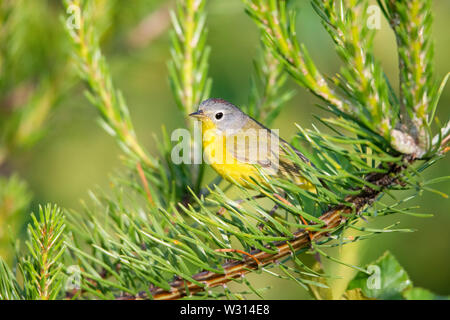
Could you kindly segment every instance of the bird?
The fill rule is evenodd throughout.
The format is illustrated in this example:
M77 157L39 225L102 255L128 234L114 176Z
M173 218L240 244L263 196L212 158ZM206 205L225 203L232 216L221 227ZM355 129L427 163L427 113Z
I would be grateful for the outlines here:
M203 151L206 162L221 176L228 181L246 188L251 188L255 186L255 182L267 186L269 176L289 179L301 188L312 192L316 190L314 185L303 175L301 167L288 157L290 150L307 164L312 165L311 161L295 148L275 133L245 113L233 104L223 99L211 98L200 103L197 111L188 115L201 121Z

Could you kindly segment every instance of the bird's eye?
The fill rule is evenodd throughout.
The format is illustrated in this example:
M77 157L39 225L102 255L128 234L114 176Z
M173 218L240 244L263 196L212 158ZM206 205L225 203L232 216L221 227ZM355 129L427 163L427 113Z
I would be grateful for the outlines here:
M215 118L218 120L222 119L223 117L223 113L221 112L219 112L215 114Z

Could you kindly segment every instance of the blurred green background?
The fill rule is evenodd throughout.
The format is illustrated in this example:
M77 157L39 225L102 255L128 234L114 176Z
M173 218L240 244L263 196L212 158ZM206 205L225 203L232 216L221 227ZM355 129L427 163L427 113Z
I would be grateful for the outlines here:
M41 139L30 147L14 150L0 168L0 175L7 176L16 171L28 184L33 196L31 211L36 212L37 204L56 203L65 208L80 209L80 199L88 199L87 190L108 187L109 176L122 167L119 157L121 151L114 140L97 123L97 112L83 95L84 88L73 75L69 64L68 43L61 25L62 6L59 1L27 1L28 9L22 18L24 22L15 36L27 39L25 49L19 46L8 49L22 52L16 64L22 68L33 72L16 72L6 80L12 87L28 80L42 82L42 74L57 74L65 93L58 100L48 119ZM177 109L168 84L167 62L170 57L169 53L168 20L165 7L173 5L173 1L134 0L130 1L111 0L99 14L99 24L104 23L105 33L102 42L116 86L122 90L130 110L139 139L154 155L156 146L153 134L160 137L163 124L169 131L184 125L184 118ZM418 229L413 233L386 234L333 252L346 262L363 265L375 259L388 249L393 253L408 272L415 285L423 287L442 295L450 295L450 227L449 200L434 193L425 193L414 203L421 206L420 211L434 214L433 218L424 219L401 215L378 218L374 225L383 226L400 220L400 227ZM258 52L260 43L255 25L246 15L239 0L210 0L207 5L208 17L208 42L211 47L210 74L213 80L212 97L220 97L239 105L247 104L253 60ZM331 74L339 70L339 60L328 37L308 1L298 0L298 37L309 49L311 55L324 73ZM281 136L289 140L295 133L295 123L309 128L313 120L313 114L321 114L315 105L318 101L305 90L290 81L289 86L297 90L297 94L287 105L273 127L280 129ZM437 79L441 80L450 69L450 2L446 0L435 0L434 7L435 70ZM376 39L376 52L393 84L397 85L398 75L394 36L384 20ZM272 286L264 297L275 299L295 299L307 297L306 293L294 283L258 275L251 275L258 280L256 287ZM154 35L138 44L130 40L140 22L156 11ZM450 160L448 156L426 171L424 176L435 177L450 175ZM438 112L439 117L444 123L450 115L450 86L443 93ZM347 278L353 270L328 262L326 268L337 268L339 274ZM445 182L436 186L440 191L450 193L450 182Z

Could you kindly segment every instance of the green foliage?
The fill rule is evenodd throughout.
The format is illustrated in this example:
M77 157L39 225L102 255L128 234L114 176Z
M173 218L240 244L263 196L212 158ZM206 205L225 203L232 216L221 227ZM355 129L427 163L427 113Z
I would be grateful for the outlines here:
M94 23L96 16L95 5L98 4L91 1L65 1L67 11L72 14L64 24L72 42L76 53L74 56L80 77L88 84L91 91L86 94L90 101L99 111L102 117L102 125L105 130L113 136L117 138L118 143L127 154L140 161L151 168L156 168L156 160L149 156L144 150L137 140L129 114L128 108L120 91L115 89L108 69L100 50L99 43L99 37L96 30L94 30ZM83 15L80 19L81 10L83 10Z
M393 256L388 251L376 261L366 266L366 269L371 268L373 274L362 273L358 273L352 281L348 284L348 289L360 288L365 296L369 298L383 299L387 299L391 300L396 299L400 299L402 292L412 288L412 283L407 273Z
M208 61L210 49L206 44L207 31L205 27L206 19L206 14L204 9L206 1L186 0L188 1L176 1L176 11L171 11L171 16L173 28L170 35L171 39L171 54L172 58L168 65L170 76L170 82L174 97L179 108L187 115L195 111L196 106L202 101L209 97L210 89L212 84L211 79L207 77L208 69Z
M396 300L400 299L415 300L437 300L446 298L434 294L427 290L420 288L414 287L407 273L395 258L390 252L386 252L385 254L375 261L367 265L365 269L368 270L371 274L361 272L357 273L348 285L347 290L359 290L365 298L375 299Z
M21 289L9 268L0 260L1 297L48 299L62 296L62 258L67 246L64 264L80 266L81 286L74 297L107 299L122 298L241 298L242 294L228 288L227 283L233 281L245 285L249 291L261 297L265 288L258 288L245 277L248 272L263 273L289 280L314 293L316 288L326 289L325 278L330 276L306 265L299 254L305 253L347 265L360 271L350 288L360 288L366 298L413 298L425 293L417 289L412 291L409 277L389 254L376 262L382 270L382 294L364 287L370 274L367 269L347 264L328 254L326 249L388 232L411 232L410 228L396 229L396 224L377 229L358 226L357 222L391 214L420 214L404 206L413 197L384 202L382 197L394 190L434 191L420 173L443 156L449 131L446 125L433 137L430 125L439 95L434 84L432 69L423 70L431 61L432 44L420 42L430 36L430 10L428 0L424 6L403 1L385 3L383 7L387 17L395 20L394 30L400 39L399 56L412 59L401 77L401 95L397 97L373 52L374 31L366 25L368 1L356 0L338 1L313 1L314 7L335 44L343 65L339 74L330 78L323 75L296 36L295 9L285 1L265 0L244 0L247 12L260 29L262 40L261 59L257 61L247 110L252 115L270 125L292 93L283 89L287 78L285 71L299 84L317 96L329 116L317 118L319 125L308 129L300 127L292 144L312 162L306 164L293 149L286 151L305 177L316 186L315 192L304 190L290 180L267 177L267 185L253 184L253 190L234 187L240 196L236 199L226 191L234 186L217 178L207 187L203 178L204 166L175 165L171 158L173 144L166 132L158 139L159 157L149 155L138 141L125 100L113 83L106 60L100 49L100 37L107 23L98 19L98 5L107 11L108 5L104 1L66 0L65 26L79 74L89 89L88 98L99 112L103 128L115 138L126 154L125 163L128 169L113 178L110 191L91 193L92 202L81 212L70 212L65 233L64 217L58 209L49 207L40 211L40 223L35 218L29 227L28 256L18 262L25 281ZM209 94L211 83L207 75L209 51L206 41L206 1L179 0L172 17L170 81L175 99L183 116L193 111L198 103ZM354 238L345 237L344 231L350 228L359 232ZM412 25L425 25L419 31Z
M40 262L51 262L39 252L27 262L20 262L12 273L7 264L13 260L12 250L18 246L18 240L23 224L29 217L29 207L31 196L27 183L13 173L9 177L5 176L10 169L9 160L17 153L31 146L43 136L53 110L72 84L72 77L66 55L66 50L68 42L57 21L53 17L58 7L46 1L42 1L6 0L0 2L0 175L0 246L0 276L1 282L0 299L38 298L37 291L42 290L43 298L55 298L54 292L40 286L50 284L47 280L43 282L32 282L28 276L35 277L33 259L40 259ZM23 267L21 277L17 280L15 273L18 267ZM30 231L39 232L39 226L35 225ZM20 279L24 281L23 286L19 286ZM49 274L49 279L54 276Z
M400 74L400 102L404 119L408 116L414 124L409 129L411 134L425 150L431 147L430 137L428 136L430 128L429 127L433 119L430 117L433 97L435 96L436 86L433 77L433 63L434 47L431 38L432 15L431 14L431 0L422 1L415 0L411 1L378 1L381 6L395 33L398 47L399 66Z
M390 85L381 68L380 62L375 58L373 50L373 41L376 29L369 26L368 1L342 1L339 9L334 1L317 1L313 2L316 10L322 18L322 23L332 38L336 46L336 51L346 65L342 69L340 74L333 78L334 84L343 91L349 102L349 107L357 110L351 111L356 113L360 120L370 127L374 123L382 125L374 129L389 140L389 135L392 129L396 127L398 119L398 106L391 99Z
M264 36L264 62L256 68L264 89L261 93L253 90L248 111L261 119L282 106L283 99L273 102L285 79L280 66L284 66L297 82L306 87L323 100L333 117L319 119L333 133L299 128L295 146L316 165L306 164L290 149L292 159L318 190L314 193L303 190L289 180L268 179L269 186L255 185L255 190L264 195L271 205L254 200L252 191L240 189L240 200L231 199L220 187L212 185L200 197L197 189L183 196L181 180L190 185L190 169L184 165L176 166L170 160L172 145L167 137L160 146L165 163L159 165L157 174L145 168L141 183L136 183L136 174L115 179L115 196L93 196L95 208L87 206L84 214L72 214L70 226L74 236L68 247L84 269L82 287L86 295L107 298L123 294L127 296L163 297L180 278L190 284L181 288L187 296L204 291L199 297L238 297L225 287L222 291L206 291L211 282L199 280L199 271L219 275L227 272L226 258L250 263L251 259L243 259L236 248L268 258L258 270L275 276L292 280L308 290L311 286L323 286L322 282L309 278L321 276L305 265L294 255L307 250L290 248L296 268L288 267L285 260L277 265L270 260L280 250L277 244L293 242L299 229L328 234L313 243L309 251L338 262L323 251L327 247L367 238L380 233L411 230L388 227L381 229L360 228L355 225L362 215L368 217L397 213L411 214L408 209L397 209L399 203L373 208L368 206L391 188L397 188L392 176L405 188L423 189L419 173L432 162L424 162L418 169L408 165L415 158L401 152L403 147L422 148L408 139L400 146L391 135L397 128L399 107L388 82L372 53L373 32L364 26L366 3L344 2L346 6L355 5L357 10L345 17L338 16L329 2L315 2L316 9L331 33L345 64L340 75L333 80L334 89L318 71L304 47L297 43L294 26L295 9L286 9L284 2L266 1L247 1L247 10L258 23ZM172 35L172 57L170 78L176 99L184 114L192 111L207 89L207 52L200 52L205 42L203 3L186 1L172 16L175 31ZM114 95L112 86L97 87L101 79L110 77L104 72L100 78L87 78L91 89L100 96ZM327 226L322 215L332 206L340 209L345 220L333 226ZM88 48L97 48L94 61L87 52L84 58L86 70L101 63L103 72L107 67L94 41ZM351 241L341 236L346 227L358 230L362 233ZM246 284L251 291L259 295L259 291L242 276L234 280ZM111 119L102 108L106 100L95 100L105 120ZM277 190L283 190L287 201L283 201L272 194ZM83 8L82 21L89 21L89 6ZM274 204L279 207L272 216L268 213ZM356 50L361 43L367 52ZM399 131L401 139L410 133ZM199 46L189 46L196 38ZM77 56L84 57L80 49Z
M176 1L176 9L170 12L173 29L170 33L171 45L171 59L168 63L169 81L172 91L174 97L178 107L187 121L186 125L193 133L193 122L188 119L188 115L204 100L209 97L211 89L212 82L208 75L208 62L210 49L206 44L207 31L206 26L206 16L205 7L206 1L187 0L187 1ZM181 175L181 181L187 182L181 185L184 190L178 193L189 197L184 186L188 185L192 186L197 194L200 190L204 172L204 165L202 164L184 171ZM192 141L191 142L193 149L193 153L197 152L200 148L200 141ZM193 154L189 154L190 158L193 159Z
M67 41L57 21L51 17L57 8L50 6L44 1L35 1L31 3L21 0L16 1L6 0L0 4L0 164L4 162L10 154L34 144L43 134L47 121L52 111L70 87L72 83L66 56Z
M8 265L7 265L0 256L0 300L19 300L24 298L21 292L21 289L13 273L10 269Z
M24 286L25 294L27 299L40 299L45 300L57 298L62 286L63 276L61 258L65 251L64 236L65 223L62 211L56 206L47 205L45 208L39 208L39 220L32 214L33 224L28 226L28 240L26 244L28 251L28 256L21 261L21 267L24 278Z
M7 257L11 257L12 242L22 226L26 217L26 213L30 204L31 196L29 189L26 183L17 176L14 175L8 178L0 177L0 226L3 226L0 229L0 256Z
M255 20L263 34L263 39L272 51L285 65L287 70L298 83L308 88L317 96L331 104L341 107L344 103L338 99L325 81L324 76L320 74L307 53L305 48L300 46L297 41L295 35L295 10L288 10L285 1L281 2L275 1L244 0L248 14Z
M298 83L308 89L317 96L337 115L345 114L350 120L359 124L372 135L379 136L386 145L382 148L387 151L388 145L395 151L405 154L413 154L422 157L432 149L441 146L431 144L432 135L427 120L423 125L417 122L412 113L406 114L402 113L402 109L414 110L416 117L418 112L417 100L396 98L391 86L373 52L373 40L375 29L368 26L368 1L355 0L341 1L339 7L334 0L313 1L314 7L335 44L337 52L345 64L338 75L332 78L332 83L326 80L313 61L304 45L298 43L295 31L295 10L288 9L285 1L276 1L244 0L248 13L257 23L264 35L264 40L275 55L284 63L287 70ZM410 94L427 97L422 103L431 107L430 94L435 92L435 84L432 78L432 68L426 68L424 64L429 64L432 58L431 40L427 40L422 47L418 42L431 38L429 1L424 5L418 3L406 5L407 1L395 1L397 5L389 7L393 16L398 10L402 11L402 20L396 19L395 23L405 28L403 39L399 49L399 54L405 56L405 50L415 56L416 63L409 63L409 68L400 70L406 74L400 79L402 91L409 90ZM421 83L406 90L413 83ZM412 27L411 24L423 27ZM430 107L426 116L430 115ZM420 40L417 34L420 30Z
M65 277L63 271L62 256L65 252L64 235L65 224L63 212L56 206L47 205L45 208L39 208L39 220L32 214L33 223L28 226L28 238L25 253L21 254L13 273L1 258L0 261L0 299L38 299L45 300L58 298L61 293L62 284ZM16 273L18 269L20 276Z
M441 296L434 293L426 289L416 287L411 289L404 292L404 298L408 300L449 300L450 296Z
M287 74L284 71L283 65L275 58L267 47L263 44L259 58L255 59L254 64L255 73L251 80L251 86L249 96L249 101L248 106L245 111L252 117L263 122L269 127L281 111L286 102L291 99L295 93L293 90L289 91L283 89L288 78Z

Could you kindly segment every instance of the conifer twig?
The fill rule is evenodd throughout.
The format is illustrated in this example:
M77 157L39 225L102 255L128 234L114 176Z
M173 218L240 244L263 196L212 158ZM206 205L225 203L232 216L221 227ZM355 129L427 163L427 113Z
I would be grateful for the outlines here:
M150 157L138 141L130 118L129 112L122 95L114 86L104 58L99 47L99 39L93 27L93 21L88 20L92 14L94 4L90 1L76 0L65 0L66 7L79 15L78 20L78 25L74 25L66 24L66 29L76 50L75 59L77 63L80 75L86 82L90 89L90 92L86 94L93 104L99 111L103 120L102 124L106 131L118 138L119 144L126 152L142 160L144 164L153 169L157 168L157 162L154 158Z
M29 299L54 300L60 292L61 286L62 270L61 255L65 252L64 235L63 233L65 228L64 216L62 212L58 207L47 206L39 209L39 221L32 215L34 225L30 224L28 228L29 238L27 245L29 252L29 256L22 260L21 264L23 274L25 278L26 290Z
M318 70L306 51L306 48L300 46L295 38L295 33L292 29L295 19L295 14L289 15L286 9L286 5L285 1L280 2L276 1L243 0L247 7L247 13L252 16L266 34L265 39L269 47L274 48L273 53L277 55L285 63L287 71L303 86L307 88L318 97L330 104L340 108L345 108L345 103L339 99L324 77ZM284 23L288 20L289 24Z
M168 65L170 77L169 78L172 90L176 101L179 108L184 112L185 116L193 112L200 102L208 97L211 86L211 80L208 76L208 61L210 49L205 43L207 32L205 25L206 21L206 14L204 9L206 2L205 0L176 0L176 10L170 12L173 28L171 35L171 40L172 44L171 53L172 58ZM188 123L188 127L192 126Z
M272 123L281 111L286 102L292 98L295 93L293 90L282 90L288 78L288 74L284 70L283 64L275 57L263 41L261 47L262 51L259 58L254 60L254 75L251 79L251 83L247 113L254 118L270 127ZM257 88L261 85L261 89Z
M396 38L398 50L400 86L400 99L401 109L403 112L402 119L405 125L420 146L425 149L430 148L428 137L427 126L429 121L428 117L432 100L436 90L435 84L432 77L433 73L433 66L432 64L434 52L433 42L430 36L431 32L432 19L431 8L431 0L415 0L403 1L379 0L379 4L383 7L390 25L394 31Z

